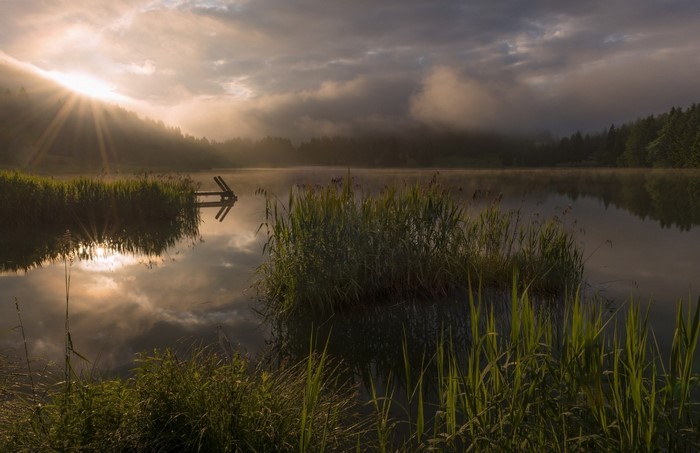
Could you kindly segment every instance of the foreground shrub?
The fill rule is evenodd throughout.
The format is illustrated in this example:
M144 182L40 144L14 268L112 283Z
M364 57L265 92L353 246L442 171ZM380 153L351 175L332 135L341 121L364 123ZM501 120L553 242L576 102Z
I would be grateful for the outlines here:
M474 214L454 202L448 192L434 183L401 188L391 187L376 195L355 191L349 178L343 182L322 187L299 187L291 190L286 208L275 197L267 196L266 220L262 227L267 231L267 242L263 251L268 259L258 268L258 288L273 314L287 313L295 310L328 313L378 300L399 300L408 296L435 298L463 286L469 273L480 275L486 285L509 286L514 268L518 269L523 281L534 290L557 291L578 286L583 272L582 255L573 237L557 219L542 221L525 221L519 212L503 212L497 203L490 204Z

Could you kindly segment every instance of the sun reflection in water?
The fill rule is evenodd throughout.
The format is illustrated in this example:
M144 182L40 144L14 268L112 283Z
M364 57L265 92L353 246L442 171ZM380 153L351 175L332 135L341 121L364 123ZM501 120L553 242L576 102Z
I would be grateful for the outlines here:
M160 259L155 257L140 257L133 255L123 254L105 245L100 245L92 247L81 246L78 251L80 256L84 256L88 258L80 260L79 267L84 270L89 271L96 272L115 271L125 267L143 263L146 261L150 264Z

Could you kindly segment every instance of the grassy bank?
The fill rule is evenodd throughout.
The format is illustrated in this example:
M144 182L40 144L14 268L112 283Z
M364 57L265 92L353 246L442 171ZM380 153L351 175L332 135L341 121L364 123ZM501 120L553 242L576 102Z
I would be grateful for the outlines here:
M88 258L96 247L105 247L122 252L150 255L156 255L183 238L194 238L198 235L199 213L196 203L195 184L187 178L159 177L143 177L111 181L83 178L71 180L60 180L17 173L0 172L0 227L3 233L0 239L0 271L24 271L48 261L69 255L84 259Z
M413 296L433 298L446 295L456 288L463 287L468 275L478 275L485 286L509 286L515 268L526 286L538 291L556 292L579 285L583 269L582 256L573 236L557 218L544 220L526 219L517 211L503 211L497 202L492 202L473 212L453 201L449 193L434 182L407 187L389 187L377 195L365 193L354 187L349 179L322 187L299 187L291 190L286 206L272 196L267 197L266 220L262 227L268 234L264 251L268 258L258 270L258 289L275 315L296 310L327 313L380 300L397 300Z
M503 321L477 296L470 298L470 340L461 345L443 331L435 351L426 351L420 364L409 363L407 350L395 352L406 359L403 377L378 369L367 390L369 399L360 410L354 387L348 387L342 367L333 365L325 349L294 365L272 368L259 366L239 355L200 350L185 358L168 351L140 356L128 380L78 378L46 388L36 378L32 383L36 397L28 390L23 394L11 391L23 377L14 373L14 384L4 378L0 411L0 451L354 451L670 451L696 451L700 446L700 405L698 401L700 375L694 362L700 330L700 311L687 312L679 305L670 355L662 358L643 310L635 303L606 321L598 305L572 298L564 317L556 320L536 307L525 293L513 292L508 329L498 327Z
M60 180L14 172L0 172L0 227L6 228L53 225L60 225L68 229L86 229L94 224L113 223L130 219L136 219L160 221L176 221L196 210L195 184L188 178L161 178L144 176L140 178L110 181L82 177L71 180Z
M228 356L209 349L199 349L183 359L171 351L157 352L137 359L133 377L129 380L74 378L68 386L64 381L42 390L43 396L32 398L30 391L8 398L5 389L0 416L0 451L186 451L238 452L242 451L317 451L317 446L323 445L330 450L347 450L356 445L361 428L355 424L353 390L338 383L324 356L312 356L306 361L270 372L256 366L238 354Z

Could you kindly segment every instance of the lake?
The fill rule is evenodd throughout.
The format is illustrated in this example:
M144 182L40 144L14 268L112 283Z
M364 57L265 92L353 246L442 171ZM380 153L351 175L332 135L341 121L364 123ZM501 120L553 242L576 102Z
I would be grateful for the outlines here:
M20 356L23 347L20 332L12 329L19 323L14 301L18 301L31 357L61 362L64 351L64 323L66 304L66 277L70 277L70 328L75 350L90 360L90 368L110 374L123 374L133 365L134 353L195 342L217 343L219 327L237 347L253 355L276 346L280 336L293 340L292 329L306 339L313 323L302 323L280 335L273 324L263 324L252 286L256 268L263 260L264 233L255 234L265 215L265 199L255 192L261 188L285 200L293 184L328 184L332 178L347 177L347 168L300 168L292 169L248 169L192 174L204 189L216 189L212 176L221 174L239 198L222 222L216 220L217 208L202 208L198 235L181 237L161 253L131 253L135 249L116 246L118 253L105 244L93 248L90 259L59 260L16 271L17 251L0 250L0 298L0 349ZM659 170L439 170L438 180L466 205L478 205L484 199L501 195L504 209L521 209L525 216L559 216L572 229L583 247L585 259L585 293L605 299L613 310L632 297L650 306L650 319L662 346L670 342L677 301L697 299L700 264L700 172ZM407 325L417 344L427 339L436 326L459 322L459 308L454 300L430 304L385 307L374 313L352 313L321 322L335 337L333 352L341 357L378 364L381 357L400 356L401 334ZM386 185L428 181L437 170L352 169L352 177L367 190L379 190ZM23 253L33 254L31 262L42 261L42 247L29 244Z

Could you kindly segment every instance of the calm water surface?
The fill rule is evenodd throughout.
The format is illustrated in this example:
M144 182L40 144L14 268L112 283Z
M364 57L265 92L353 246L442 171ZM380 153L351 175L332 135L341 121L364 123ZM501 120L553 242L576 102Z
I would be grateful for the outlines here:
M263 234L255 234L264 216L264 199L254 192L261 187L285 200L293 184L326 184L333 178L347 176L347 169L243 170L219 172L240 197L222 223L214 218L217 208L202 208L199 236L182 238L159 255L110 251L104 247L95 248L92 259L49 262L25 271L0 271L0 349L20 352L21 338L15 327L18 323L14 300L18 300L31 356L59 361L63 355L66 275L70 276L70 325L75 350L88 357L97 369L118 373L130 369L135 353L198 340L206 344L216 342L218 325L244 351L254 355L267 347L275 335L256 312L255 290L250 289L256 268L262 261ZM475 192L503 195L502 206L521 210L528 216L559 216L574 230L586 253L586 292L600 294L617 307L632 296L644 302L651 301L651 318L658 337L669 339L677 300L698 298L700 261L700 172L584 170L462 171L441 171L438 179L465 203L472 205ZM368 323L367 315L355 313L328 323L339 323L333 334L342 337L334 349L338 355L398 355L403 324L412 323L411 332L428 332L446 318L458 323L454 313L441 307L430 306L420 311L386 308L387 317L376 324ZM352 170L353 177L368 190L380 190L385 184L430 180L435 170ZM206 188L214 189L213 174L201 173L192 176ZM0 250L0 269L11 269L7 250ZM432 334L415 335L414 341L419 343Z

